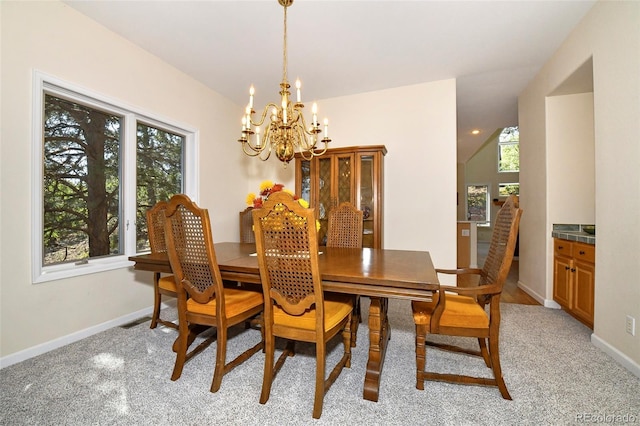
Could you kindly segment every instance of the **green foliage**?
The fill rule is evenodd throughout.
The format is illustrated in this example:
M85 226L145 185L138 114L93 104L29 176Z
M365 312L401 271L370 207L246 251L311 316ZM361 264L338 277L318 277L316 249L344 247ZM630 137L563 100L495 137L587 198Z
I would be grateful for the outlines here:
M182 192L183 179L182 172L182 166L184 137L140 123L137 124L137 186L136 190L137 196L136 221L138 225L136 229L136 246L139 251L148 249L148 229L145 215L147 210L161 200L167 200L176 194Z
M518 127L507 127L500 133L498 146L499 148L499 163L498 170L501 172L519 172L519 131Z
M122 117L71 101L47 94L45 98L45 108L43 154L43 248L45 265L64 262L72 262L92 257L121 253L121 181ZM145 125L139 124L137 146L137 224L137 233L138 247L147 247L147 233L144 212L156 202L182 191L182 152L184 137Z
M488 195L488 189L486 185L469 185L467 188L467 205L468 213L467 218L471 221L485 222L489 219L487 217Z

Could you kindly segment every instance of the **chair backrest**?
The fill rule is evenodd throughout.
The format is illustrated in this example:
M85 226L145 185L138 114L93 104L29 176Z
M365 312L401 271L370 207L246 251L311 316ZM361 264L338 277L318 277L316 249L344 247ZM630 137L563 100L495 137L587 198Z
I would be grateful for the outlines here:
M167 251L164 228L165 218L165 212L168 204L167 201L161 201L156 203L153 207L147 210L146 215L150 248L152 253L162 253Z
M351 203L345 202L329 211L327 238L326 247L362 248L363 224L363 212L359 210Z
M507 278L514 254L515 246L518 234L519 224L522 211L519 207L518 198L512 194L507 199L497 214L487 257L484 263L479 285L488 284L495 284L499 286L501 291L503 285Z
M224 304L221 278L215 254L208 211L200 208L184 194L173 195L169 202L166 210L165 231L168 257L178 286L182 288L198 303L206 303L214 297L218 298L217 309L223 308Z
M315 213L315 209L302 207L291 195L285 192L277 192L270 195L262 208L253 210L253 214L256 239L256 246L265 300L265 317L271 314L271 300L275 301L286 313L293 315L300 315L315 304L317 318L323 318L323 297L318 262L318 246Z
M253 226L253 218L252 213L253 207L248 207L239 213L239 215L240 243L255 243L255 236Z

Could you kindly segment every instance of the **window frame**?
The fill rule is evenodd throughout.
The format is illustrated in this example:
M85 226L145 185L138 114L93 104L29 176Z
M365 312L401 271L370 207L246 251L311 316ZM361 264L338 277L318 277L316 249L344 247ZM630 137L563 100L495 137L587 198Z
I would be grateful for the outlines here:
M515 145L519 146L519 126L514 126L510 128L518 128L518 140L501 141L500 139L504 131L509 128L504 128L500 135L498 136L497 151L496 156L497 154L497 173L520 173L519 164L518 162L518 170L501 170L502 147L511 145Z
M129 105L121 101L62 80L34 69L33 79L32 146L32 284L47 282L128 267L134 264L127 258L136 254L136 163L137 143L136 124L140 122L173 132L184 136L183 181L183 192L196 201L199 192L198 169L199 132L194 128ZM72 262L45 266L43 259L43 178L44 156L43 137L44 101L45 93L78 102L94 108L123 116L121 178L121 212L124 240L122 245L123 253L111 256L91 258L76 263Z

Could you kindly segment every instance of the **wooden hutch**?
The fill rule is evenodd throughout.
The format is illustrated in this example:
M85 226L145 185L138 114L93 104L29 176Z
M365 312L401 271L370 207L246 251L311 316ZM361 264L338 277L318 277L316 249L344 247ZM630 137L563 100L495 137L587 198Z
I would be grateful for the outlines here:
M363 233L363 247L382 248L383 244L384 180L384 156L387 152L385 145L372 146L342 147L327 150L323 155L306 160L298 152L295 157L295 169L296 193L309 202L310 206L315 208L320 222L319 241L325 245L328 220L328 214L331 208L343 202L350 202L364 213Z

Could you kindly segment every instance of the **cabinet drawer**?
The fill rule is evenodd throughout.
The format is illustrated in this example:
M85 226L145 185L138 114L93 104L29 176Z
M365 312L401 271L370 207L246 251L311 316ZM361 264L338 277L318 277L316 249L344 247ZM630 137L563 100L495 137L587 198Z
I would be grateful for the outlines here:
M595 246L593 245L578 243L573 243L573 255L576 260L580 260L586 262L595 263Z
M561 256L572 257L572 250L573 246L572 242L565 240L556 238L554 241L554 254L557 256Z

